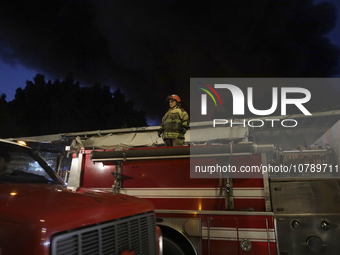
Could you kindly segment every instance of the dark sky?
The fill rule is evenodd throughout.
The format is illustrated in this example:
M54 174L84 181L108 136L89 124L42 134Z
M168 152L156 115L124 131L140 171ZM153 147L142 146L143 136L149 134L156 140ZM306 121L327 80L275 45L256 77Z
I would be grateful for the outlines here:
M16 88L25 86L25 80L32 80L36 73L44 74L47 79L63 79L70 71L81 84L87 86L99 82L114 89L119 88L135 103L138 108L146 111L150 124L156 124L167 109L166 96L174 93L182 96L184 108L189 109L189 85L190 77L333 77L339 75L339 61L340 27L337 18L337 10L339 3L335 0L329 2L306 0L231 0L227 1L207 0L146 0L142 1L120 0L105 1L67 0L53 0L17 1L13 0L0 2L0 93L6 93L10 101Z

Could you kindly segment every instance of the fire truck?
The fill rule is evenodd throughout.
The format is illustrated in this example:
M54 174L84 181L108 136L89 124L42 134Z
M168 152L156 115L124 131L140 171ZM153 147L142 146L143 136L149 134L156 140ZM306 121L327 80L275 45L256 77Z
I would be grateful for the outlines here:
M186 145L179 147L165 147L161 139L157 135L157 127L133 128L115 130L78 133L69 149L73 154L72 164L67 182L68 188L84 192L88 190L109 191L147 199L154 203L158 226L162 229L164 254L191 254L204 255L235 254L288 255L321 254L339 254L340 244L337 240L340 236L339 222L340 198L336 152L325 142L324 147L308 148L301 147L290 150L283 150L280 146L251 140L255 133L247 128L238 126L232 127L223 126L213 129L206 123L191 123L190 129L186 135ZM213 165L226 163L238 172L242 169L276 168L280 171L270 173L265 171L251 175L245 174L241 176L219 175L215 178L207 178L208 173L193 178L191 164L200 165L202 160ZM202 140L193 140L189 133L195 126L204 134ZM326 169L322 174L316 170L315 166L322 166ZM289 167L294 170L284 172L280 170ZM314 165L314 171L306 168ZM303 133L314 133L305 129ZM302 135L296 134L295 141Z

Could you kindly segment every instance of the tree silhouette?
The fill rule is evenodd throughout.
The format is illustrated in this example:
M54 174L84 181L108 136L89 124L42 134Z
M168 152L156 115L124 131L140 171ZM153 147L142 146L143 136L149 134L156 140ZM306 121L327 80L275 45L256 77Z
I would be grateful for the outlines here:
M135 110L133 102L126 100L124 94L118 89L112 93L108 86L102 86L98 83L90 87L82 87L79 83L74 81L72 74L68 74L64 81L56 80L52 83L50 80L46 83L44 75L38 74L34 77L34 81L27 81L24 89L19 88L16 90L15 99L6 103L6 95L2 94L0 98L0 130L2 138L26 136L32 136L61 133L97 130L132 127L146 126L147 124L144 111Z

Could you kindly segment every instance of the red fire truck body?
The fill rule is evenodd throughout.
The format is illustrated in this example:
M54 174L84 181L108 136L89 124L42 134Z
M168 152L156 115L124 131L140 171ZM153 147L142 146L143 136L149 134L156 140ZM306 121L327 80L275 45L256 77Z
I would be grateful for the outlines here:
M171 159L164 160L127 161L123 163L123 172L121 193L148 199L154 204L159 225L162 229L164 242L167 242L167 238L182 245L181 250L187 254L213 254L239 254L276 254L276 247L274 231L274 218L272 212L266 212L263 182L263 179L233 179L233 210L226 210L226 199L224 193L220 189L219 179L190 179L190 159ZM116 172L115 165L108 162L94 164L91 158L91 151L84 151L84 167L82 171L82 180L81 187L86 188L105 190L112 190L114 179L111 172ZM259 155L235 158L234 165L240 163L252 165L262 163ZM251 251L242 250L240 243L246 239L251 243ZM187 244L182 244L186 241L183 237L187 239ZM217 160L213 157L212 163ZM167 253L165 244L164 253ZM161 148L166 151L169 148Z
M194 179L190 178L190 159L172 159L170 160L127 161L123 163L123 186L120 193L147 198L153 202L157 209L202 210L225 210L225 197L219 194L219 179ZM233 179L234 203L234 207L236 210L265 212L265 203L263 189L263 180L258 178L254 179ZM90 157L92 151L85 151L84 155L86 168L84 170L81 187L107 189L111 190L114 183L114 179L111 172L115 172L115 165L111 164L107 162L103 164L94 164ZM240 157L233 160L234 165L244 161L243 165L261 165L261 159L259 155L255 155L248 157ZM210 161L214 164L215 158Z
M116 192L148 199L154 204L158 226L162 229L164 254L187 254L210 255L228 254L232 255L247 254L275 255L332 254L340 249L336 238L340 236L338 232L340 202L338 181L334 179L317 179L313 180L269 178L267 174L261 173L250 178L191 178L190 173L190 164L193 159L198 166L201 159L214 165L227 158L229 163L239 169L246 166L267 166L268 151L278 158L289 160L290 154L309 155L309 151L297 151L277 154L272 145L264 145L265 149L261 151L261 146L250 143L226 143L231 149L223 155L211 155L193 158L188 154L175 152L195 147L196 145L178 147L140 146L129 148L107 148L103 146L95 147L93 141L86 143L84 139L78 152L74 155L68 184L69 188L81 187L80 190L102 190ZM318 150L306 157L313 161L313 157L323 164L328 150ZM249 148L243 153L234 153L232 147L241 145ZM100 141L114 138L110 137L100 137ZM132 136L137 137L133 130ZM208 147L213 145L203 145Z

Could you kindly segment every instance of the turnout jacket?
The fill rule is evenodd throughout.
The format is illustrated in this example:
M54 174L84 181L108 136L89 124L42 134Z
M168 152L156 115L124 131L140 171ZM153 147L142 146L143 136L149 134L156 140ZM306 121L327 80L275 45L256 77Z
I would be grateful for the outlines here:
M189 127L189 117L187 113L184 109L177 106L174 107L169 109L166 113L162 119L162 123L160 128L164 130L163 137L163 139L174 139L178 138L180 139L184 139L184 133L186 132L182 132L183 127L187 130Z

